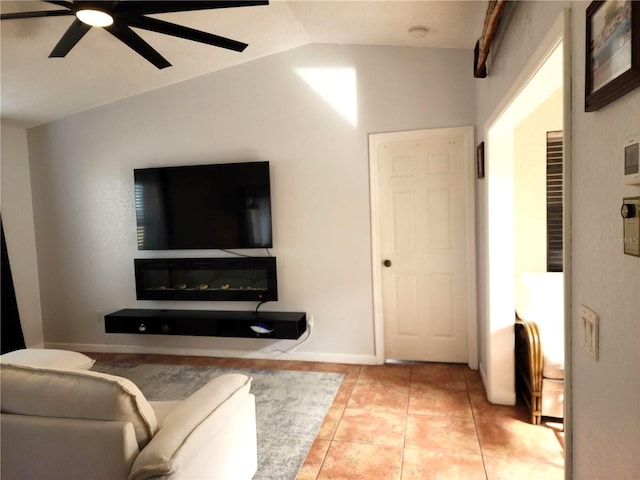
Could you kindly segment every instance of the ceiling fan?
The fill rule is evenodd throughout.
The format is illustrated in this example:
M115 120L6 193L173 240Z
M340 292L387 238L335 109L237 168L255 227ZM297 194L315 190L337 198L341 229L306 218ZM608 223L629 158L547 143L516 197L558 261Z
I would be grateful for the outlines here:
M78 0L73 1L42 0L65 8L63 9L0 14L0 20L74 15L76 17L48 57L65 57L69 52L92 27L101 27L124 43L159 69L171 66L169 62L135 32L130 27L134 27L241 52L249 45L241 42L147 16L151 14L263 5L267 5L269 0L244 0L228 1L224 0L206 1L139 1L135 0L93 1Z

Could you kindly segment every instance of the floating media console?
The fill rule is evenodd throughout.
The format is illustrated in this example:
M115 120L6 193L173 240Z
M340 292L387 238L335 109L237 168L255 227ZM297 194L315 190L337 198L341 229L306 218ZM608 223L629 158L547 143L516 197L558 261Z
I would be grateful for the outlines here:
M105 316L105 333L207 336L261 338L292 339L298 339L306 330L306 314L302 312L275 312L229 311L177 310L155 309L124 309Z

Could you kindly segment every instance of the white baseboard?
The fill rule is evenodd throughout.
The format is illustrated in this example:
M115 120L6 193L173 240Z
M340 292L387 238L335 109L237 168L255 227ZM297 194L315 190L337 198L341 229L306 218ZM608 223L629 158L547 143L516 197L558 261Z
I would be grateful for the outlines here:
M360 355L333 353L303 352L296 351L288 353L262 350L253 351L247 350L212 349L193 348L138 345L118 345L66 343L46 343L46 348L52 348L84 352L119 353L157 354L233 358L264 359L306 361L313 362L373 365L377 364L375 355Z
M509 406L513 406L516 405L516 400L515 393L509 392L503 391L505 392L500 392L494 393L493 398L489 400L493 404Z
M501 405L512 406L516 404L516 398L514 392L502 391L496 391L489 388L489 383L486 371L484 365L480 362L479 369L481 377L487 397L488 401L493 404Z
M479 370L482 381L485 391L486 392L488 392L488 381L486 371L484 366L481 362L479 365Z

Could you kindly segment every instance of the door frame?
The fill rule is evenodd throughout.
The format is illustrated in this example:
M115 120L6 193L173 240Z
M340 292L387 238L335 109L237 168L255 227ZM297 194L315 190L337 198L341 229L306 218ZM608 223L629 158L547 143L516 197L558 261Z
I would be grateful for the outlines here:
M426 138L437 138L457 135L463 137L465 157L464 163L466 215L464 219L467 236L467 246L468 292L466 301L469 306L467 321L467 336L468 366L475 371L478 367L478 336L476 278L476 241L475 218L475 167L474 126L469 126L369 134L370 208L371 218L372 262L374 330L374 346L376 361L379 365L386 361L384 335L384 315L383 300L381 223L379 217L380 196L378 186L379 174L377 163L379 145L383 143L418 140Z
M490 129L515 100L545 62L556 47L562 42L563 62L563 97L564 163L563 234L564 312L564 411L565 451L564 478L568 480L572 478L572 439L573 435L572 394L572 231L572 129L572 93L573 89L572 78L572 21L571 8L565 8L560 13L535 51L494 111L483 126L479 126L479 135L482 134L490 157L494 148L488 138ZM495 312L491 311L486 300L481 298L482 305L480 313L486 320L486 337L501 327L490 322L491 318L496 318ZM502 403L496 393L494 373L489 372L483 375L483 382L491 403ZM496 345L487 340L488 358L492 349L497 351L504 350L504 344ZM488 274L485 270L482 281L491 287ZM486 180L491 184L492 178L490 170ZM487 217L483 218L489 230ZM493 161L499 161L494 154ZM496 359L494 363L500 363L500 359ZM483 373L484 365L481 365L481 373ZM515 388L512 396L515 401ZM489 262L486 268L491 269ZM502 285L497 288L505 289Z

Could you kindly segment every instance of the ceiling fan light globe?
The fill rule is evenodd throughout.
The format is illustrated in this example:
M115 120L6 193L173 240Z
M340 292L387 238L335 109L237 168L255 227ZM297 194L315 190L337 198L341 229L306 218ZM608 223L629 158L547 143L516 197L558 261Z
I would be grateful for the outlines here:
M109 26L113 24L113 17L107 13L103 11L92 9L81 9L76 12L76 17L81 21L86 24L96 27L104 27Z

